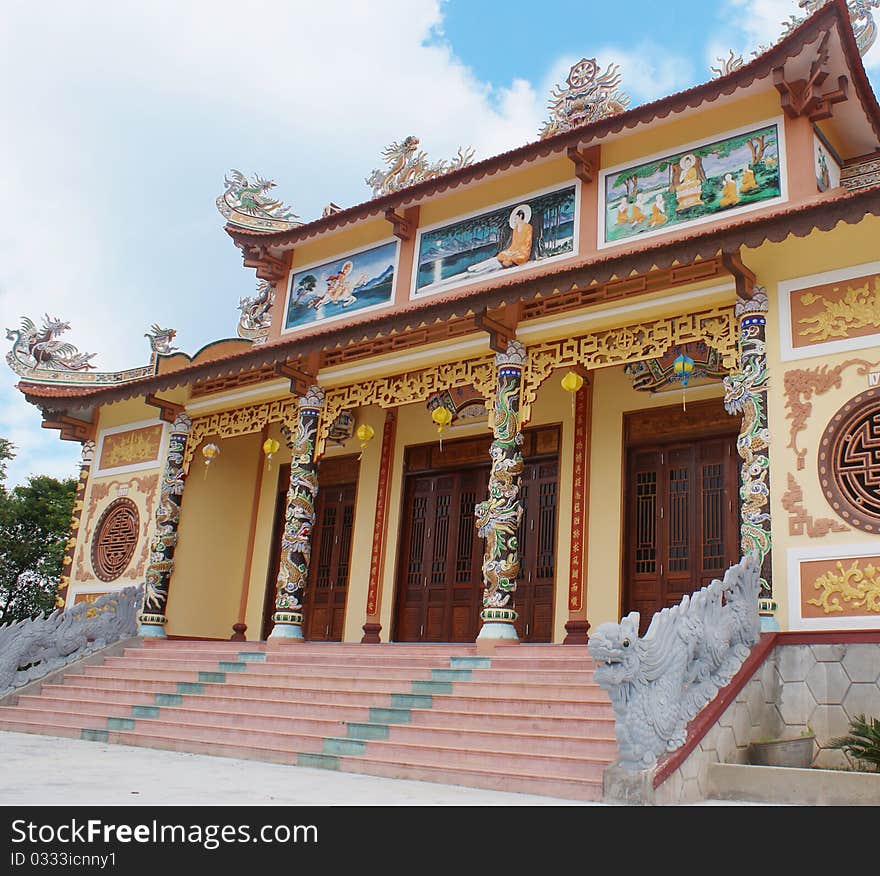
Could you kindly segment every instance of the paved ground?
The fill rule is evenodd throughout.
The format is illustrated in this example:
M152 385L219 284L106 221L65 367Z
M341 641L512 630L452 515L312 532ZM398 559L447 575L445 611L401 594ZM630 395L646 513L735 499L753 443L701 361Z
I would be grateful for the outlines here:
M391 779L242 760L29 734L0 731L0 751L3 757L3 768L0 772L0 805L186 805L336 805L579 806L604 805L524 794L499 792L424 782Z

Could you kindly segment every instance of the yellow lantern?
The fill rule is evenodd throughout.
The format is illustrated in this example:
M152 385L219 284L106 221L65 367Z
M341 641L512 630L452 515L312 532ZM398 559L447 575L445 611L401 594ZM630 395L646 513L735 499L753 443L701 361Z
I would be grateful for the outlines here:
M453 416L451 412L443 406L439 406L433 410L431 416L433 421L436 425L438 434L440 437L440 448L442 452L442 435L444 428L451 423Z
M360 446L361 452L358 458L360 459L367 444L371 441L375 434L374 429L368 424L364 423L359 425L355 432L356 436L360 442Z
M575 410L575 394L584 386L584 378L576 372L570 370L563 377L561 383L563 389L567 392L571 394L572 415L574 418Z
M280 443L275 439L267 438L262 445L263 452L266 454L268 466L271 467L271 462L272 456L280 449Z
M204 446L201 451L205 461L205 478L207 475L208 468L214 459L220 455L220 448L215 444L211 443Z

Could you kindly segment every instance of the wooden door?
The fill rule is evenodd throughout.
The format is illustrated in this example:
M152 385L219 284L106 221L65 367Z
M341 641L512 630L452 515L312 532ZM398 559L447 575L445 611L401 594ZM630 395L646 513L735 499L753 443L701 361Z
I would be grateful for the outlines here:
M553 616L553 599L555 576L557 500L558 490L558 458L549 459L527 461L524 467L521 489L524 510L519 529L521 572L516 591L515 606L518 616L515 626L522 642L550 642L552 638Z
M400 641L454 642L473 641L476 636L481 592L481 570L482 540L478 537L474 524L475 505L485 491L488 474L487 466L456 471L415 475L407 478L404 502L404 519L395 639Z
M319 488L316 510L316 525L313 538L309 583L303 598L305 639L319 641L341 641L343 636L353 528L356 487L355 482Z
M641 632L645 632L655 611L679 602L684 595L691 593L723 574L728 565L738 560L738 457L735 450L735 436L731 434L629 448L627 464L624 613L637 610L641 616Z

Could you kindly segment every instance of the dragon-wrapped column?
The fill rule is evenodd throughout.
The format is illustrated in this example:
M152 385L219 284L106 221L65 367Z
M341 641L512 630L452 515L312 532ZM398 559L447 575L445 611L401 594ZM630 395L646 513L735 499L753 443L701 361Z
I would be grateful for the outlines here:
M192 421L185 413L178 413L171 429L159 500L155 514L156 528L151 545L150 556L145 578L144 601L140 619L139 635L146 637L165 637L166 613L170 582L173 570L175 549L178 541L178 530L185 479L183 464L186 444Z
M742 423L737 443L738 452L742 459L740 483L740 542L742 555L757 554L761 565L760 605L763 630L779 629L774 617L776 607L772 590L770 494L770 479L768 405L768 376L765 345L768 298L763 287L755 287L751 300L738 300L735 311L740 327L740 370L724 378L725 394L724 404L728 413L742 415Z
M505 353L498 353L495 358L497 384L492 422L494 437L490 450L491 462L487 500L476 505L476 524L479 534L487 540L482 568L484 588L480 618L483 624L478 639L518 639L514 624L517 618L514 603L516 582L520 569L520 557L517 532L523 512L521 478L523 470L522 437L519 415L522 371L527 357L526 349L520 342L510 341Z
M296 433L286 426L282 428L292 455L290 482L286 500L285 523L282 538L280 565L276 587L275 612L273 616L274 625L270 638L303 639L302 596L308 580L312 536L315 519L315 505L318 489L315 449L318 422L324 402L324 391L313 384L299 401Z

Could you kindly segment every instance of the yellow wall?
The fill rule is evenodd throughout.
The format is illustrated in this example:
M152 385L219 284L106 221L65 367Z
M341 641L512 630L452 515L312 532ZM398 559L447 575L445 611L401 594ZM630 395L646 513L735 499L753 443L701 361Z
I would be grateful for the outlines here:
M187 635L228 639L237 620L251 514L256 466L263 458L259 433L217 441L222 453L214 460L206 476L203 462L196 456L186 482L179 526L179 540L175 555L175 565L169 591L166 632L171 635Z

